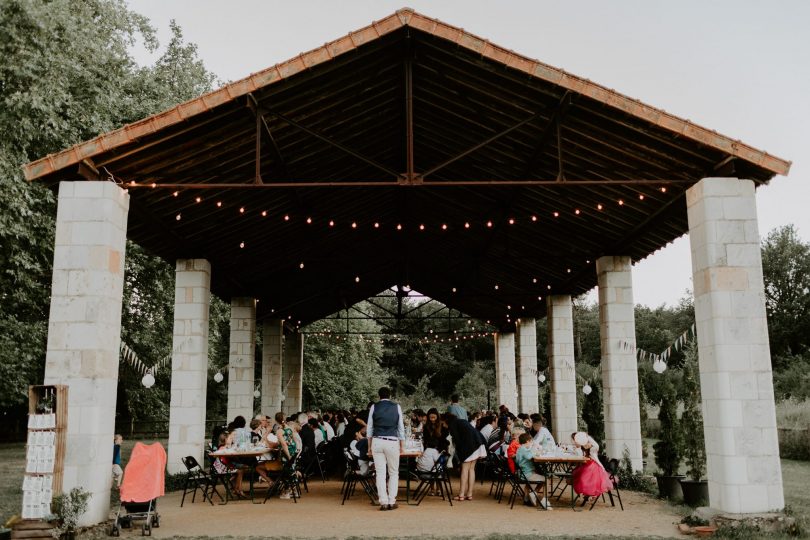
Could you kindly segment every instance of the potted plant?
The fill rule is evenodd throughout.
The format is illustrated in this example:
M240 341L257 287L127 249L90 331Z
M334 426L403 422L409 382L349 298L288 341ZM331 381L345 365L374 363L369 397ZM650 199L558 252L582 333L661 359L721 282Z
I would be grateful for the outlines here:
M672 499L678 498L682 495L679 480L684 477L678 474L683 452L683 435L679 426L677 415L677 395L674 384L667 378L661 386L661 398L658 418L660 422L661 439L653 445L655 460L660 472L656 475L660 497Z
M61 494L54 497L52 507L56 520L56 525L52 530L52 535L56 538L60 538L64 540L74 540L76 537L76 530L79 518L87 510L90 493L80 487L76 487L66 494Z
M708 505L708 482L702 479L706 469L706 459L703 420L702 415L697 346L694 341L686 348L683 369L682 390L683 394L684 410L682 414L682 428L685 439L685 461L688 468L687 473L689 479L681 479L680 482L685 504L692 506Z

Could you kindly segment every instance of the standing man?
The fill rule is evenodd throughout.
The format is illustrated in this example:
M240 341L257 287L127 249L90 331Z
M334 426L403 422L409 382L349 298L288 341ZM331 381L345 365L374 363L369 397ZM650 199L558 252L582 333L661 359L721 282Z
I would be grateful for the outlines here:
M405 434L402 413L400 405L391 401L389 388L381 387L378 393L380 400L371 406L369 412L367 429L368 447L368 455L373 457L376 473L376 483L381 511L397 509L396 499L399 479L398 475L399 467L400 452L404 451L405 439Z
M458 419L466 421L468 420L468 414L465 408L459 404L459 397L456 393L451 396L451 403L448 407L447 412L454 415Z

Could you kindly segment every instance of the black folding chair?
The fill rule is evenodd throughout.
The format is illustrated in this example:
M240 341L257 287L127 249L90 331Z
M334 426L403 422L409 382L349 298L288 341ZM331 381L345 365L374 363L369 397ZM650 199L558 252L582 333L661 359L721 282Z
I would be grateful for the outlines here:
M314 469L316 465L322 479L322 483L325 483L327 466L326 466L328 449L327 442L323 441L316 446L314 463L310 463L310 468Z
M432 491L437 491L441 495L442 499L446 498L450 505L453 506L452 499L452 486L446 466L450 456L443 450L430 472L418 472L417 475L420 481L415 490L413 496L416 505L419 505L428 493Z
M618 501L621 509L623 512L623 505L619 489L619 479L618 475L619 469L619 461L615 458L607 461L605 468L608 473L611 482L612 488L600 496L594 497L589 510L592 510L601 497L602 502L606 502L605 498L605 494L607 494L612 507L615 507L614 495ZM589 498L586 496L583 501L582 506L586 504Z
M505 487L508 482L507 473L509 473L508 460L503 456L495 455L496 460L495 463L494 477L490 489L490 493L500 504Z
M514 482L520 486L520 490L523 500L529 499L533 495L538 503L538 507L543 507L541 503L541 499L538 492L542 486L543 497L548 501L547 486L547 482L545 477L541 480L529 480L524 473L518 466L514 475ZM510 497L511 505L510 509L514 507L515 499L515 483L513 487L512 495Z
M346 470L341 490L342 498L341 506L347 501L354 493L358 483L370 499L371 504L377 504L377 497L374 472L371 470L365 475L360 472L359 460L346 448L344 455L346 462Z
M201 493L204 501L208 501L212 505L214 504L208 489L213 490L214 486L212 478L204 471L194 456L187 456L180 459L188 471L184 480L183 493L180 506L183 507L185 498L188 492L192 492L192 503L196 501L196 496L198 489Z
M266 503L269 498L274 495L280 494L284 491L290 491L293 500L297 505L297 499L302 497L299 482L299 475L296 470L300 453L293 456L291 459L284 463L283 467L268 488L263 502Z

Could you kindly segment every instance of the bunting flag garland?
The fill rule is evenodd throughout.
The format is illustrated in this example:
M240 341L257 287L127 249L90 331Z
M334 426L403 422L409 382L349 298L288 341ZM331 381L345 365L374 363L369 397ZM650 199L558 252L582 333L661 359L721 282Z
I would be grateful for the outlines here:
M656 370L660 373L666 369L666 362L672 354L673 349L677 352L684 348L686 345L696 337L696 327L694 322L689 329L685 331L675 339L676 340L662 352L658 354L652 353L637 347L632 343L626 340L619 340L619 347L625 351L635 351L639 361L652 361Z
M166 356L157 361L154 365L148 366L142 362L135 351L130 348L127 344L122 341L120 345L120 358L122 362L127 362L135 371L141 375L145 375L148 373L155 375L163 368L171 363L173 353ZM184 341L174 349L179 350L186 343Z

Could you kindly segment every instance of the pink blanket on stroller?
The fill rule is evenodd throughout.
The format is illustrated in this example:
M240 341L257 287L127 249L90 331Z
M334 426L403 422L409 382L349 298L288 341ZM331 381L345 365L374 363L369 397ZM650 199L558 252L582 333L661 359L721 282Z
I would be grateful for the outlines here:
M125 469L122 483L120 489L120 497L122 502L146 502L164 495L165 491L165 472L167 460L166 451L160 443L155 443L148 445L138 442L134 447Z

